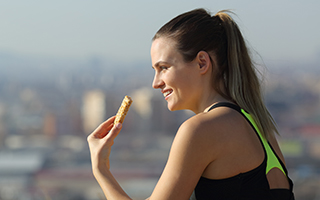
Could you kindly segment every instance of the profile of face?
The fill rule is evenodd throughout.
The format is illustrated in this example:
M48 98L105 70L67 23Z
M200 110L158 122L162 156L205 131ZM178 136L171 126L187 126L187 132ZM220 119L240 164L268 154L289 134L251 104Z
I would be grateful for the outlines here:
M151 48L151 54L152 66L155 70L155 74L152 86L156 89L160 89L164 97L168 104L168 109L172 111L177 110L185 109L194 110L194 106L196 105L199 100L200 95L198 94L200 85L199 84L199 78L201 78L199 72L199 64L196 59L190 62L185 62L182 55L178 51L175 46L175 41L169 38L161 37L153 41Z

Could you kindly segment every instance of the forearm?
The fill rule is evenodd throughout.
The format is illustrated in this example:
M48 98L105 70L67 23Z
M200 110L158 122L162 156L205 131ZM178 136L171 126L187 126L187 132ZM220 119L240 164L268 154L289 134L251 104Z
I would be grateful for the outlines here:
M109 169L106 167L102 169L97 168L93 169L93 172L94 176L102 189L105 195L108 200L131 200L131 198L127 195L113 176Z

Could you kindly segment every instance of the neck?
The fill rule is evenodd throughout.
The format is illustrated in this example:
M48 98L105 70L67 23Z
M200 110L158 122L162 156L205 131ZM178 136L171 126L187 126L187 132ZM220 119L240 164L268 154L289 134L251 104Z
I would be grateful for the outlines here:
M202 101L197 105L199 106L192 111L196 114L203 112L207 112L211 106L219 102L230 102L230 101L223 97L219 94L215 93L215 94L208 95L207 97L202 98Z

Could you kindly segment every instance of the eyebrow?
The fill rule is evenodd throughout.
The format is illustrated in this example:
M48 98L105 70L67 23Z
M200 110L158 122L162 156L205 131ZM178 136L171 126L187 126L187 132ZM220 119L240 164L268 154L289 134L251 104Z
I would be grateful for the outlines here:
M153 69L158 67L162 64L168 64L166 65L170 64L164 61L159 61L155 63L154 66L152 66Z

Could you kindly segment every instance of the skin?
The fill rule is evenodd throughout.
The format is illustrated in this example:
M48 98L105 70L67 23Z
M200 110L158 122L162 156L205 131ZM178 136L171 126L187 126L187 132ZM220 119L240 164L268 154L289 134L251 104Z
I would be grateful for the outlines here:
M196 115L185 121L178 130L172 145L166 166L153 192L149 199L163 200L172 199L176 200L183 199L189 199L198 181L201 176L211 179L224 179L256 168L264 161L264 152L259 140L251 127L239 113L227 107L219 107L209 112L206 111L214 104L218 102L228 102L211 87L211 73L216 64L211 62L208 52L200 51L193 61L186 63L183 59L181 54L176 50L174 41L167 38L158 38L153 43L151 49L152 66L155 72L153 87L162 91L165 95L169 111L188 109L193 111ZM108 199L131 199L122 189L112 175L109 169L109 157L114 140L121 130L121 124L113 125L114 117L111 117L88 136L88 140L91 156L93 173ZM283 175L277 170L272 170L268 176L271 188L289 188L288 183ZM277 153L283 159L281 152L274 137L270 141Z
M153 66L155 70L155 75L152 87L159 90L160 88L162 93L170 92L170 95L166 96L166 98L168 105L168 109L172 111L184 109L188 109L197 114L203 111L214 102L226 100L215 92L207 92L212 90L210 84L211 76L210 76L212 69L209 54L203 51L199 52L196 59L189 63L186 63L183 59L182 55L175 49L175 42L169 39L163 38L159 38L153 42L151 49L151 55Z

